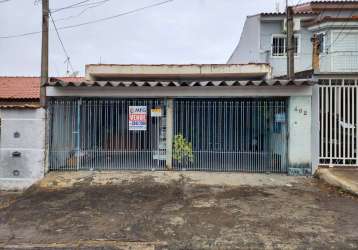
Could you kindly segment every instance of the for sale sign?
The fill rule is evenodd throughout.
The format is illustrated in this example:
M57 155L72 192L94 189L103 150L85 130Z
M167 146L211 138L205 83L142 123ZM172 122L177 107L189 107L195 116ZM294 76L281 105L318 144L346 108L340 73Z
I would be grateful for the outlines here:
M147 128L147 107L145 106L129 106L129 115L128 119L129 125L129 130L132 131L145 131Z

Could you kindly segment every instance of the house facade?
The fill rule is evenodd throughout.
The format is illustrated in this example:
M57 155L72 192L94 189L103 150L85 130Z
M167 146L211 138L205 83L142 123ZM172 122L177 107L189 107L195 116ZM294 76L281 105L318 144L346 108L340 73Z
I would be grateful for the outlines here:
M319 54L320 60L319 65L321 66L316 70L315 74L350 73L354 73L358 72L358 1L316 1L294 6L294 26L295 48L295 72L307 71L312 69L312 37L316 34L320 42ZM273 77L278 77L286 75L287 68L286 55L286 14L279 12L275 13L262 13L247 17L239 43L229 59L227 63L269 63L272 67L272 73Z
M104 65L86 65L86 78L79 82L52 79L47 86L49 132L48 145L48 171L111 170L171 170L190 171L245 172L265 173L312 174L317 166L312 156L315 149L312 133L312 118L317 115L312 110L313 80L272 80L271 67L266 64L226 65Z
M313 91L318 93L313 101L314 109L319 110L319 119L314 121L319 150L317 157L321 165L358 166L358 101L357 97L358 93L358 1L313 1L294 6L295 72L297 77L311 77L319 80L319 86ZM286 45L286 18L285 13L262 13L247 17L240 40L237 47L227 63L267 63L272 65L272 77L285 77L287 70ZM318 48L314 51L312 40L314 38L318 39Z

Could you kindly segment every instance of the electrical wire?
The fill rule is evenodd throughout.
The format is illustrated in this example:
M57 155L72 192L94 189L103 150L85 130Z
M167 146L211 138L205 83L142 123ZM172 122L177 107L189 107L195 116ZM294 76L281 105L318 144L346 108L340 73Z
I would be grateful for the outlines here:
M160 2L156 3L124 12L114 15L85 22L72 25L70 25L58 27L58 30L61 30L74 28L106 21L113 19L119 18L119 17L131 14L142 11L148 9L156 7L175 1L176 0L167 0ZM4 36L0 36L0 39L2 39L17 38L42 33L41 31L33 31L35 32L30 32L12 35Z
M95 8L101 6L111 0L101 0L103 1L99 1L92 4L96 4L97 5L88 6L88 7L84 9L80 12L78 14L62 18L55 19L56 22L61 21L70 20L68 19L76 18L80 16L90 9Z
M53 14L58 12L60 11L83 7L95 5L103 2L107 2L110 0L102 0L94 2L88 2L92 0L84 0L84 1L64 7L56 9L51 10Z
M74 68L73 67L68 53L66 49L59 33L55 22L52 16L51 12L50 11L49 15L52 22L57 35L58 39L60 43L64 53L66 57L66 61L71 68L72 72L74 72Z

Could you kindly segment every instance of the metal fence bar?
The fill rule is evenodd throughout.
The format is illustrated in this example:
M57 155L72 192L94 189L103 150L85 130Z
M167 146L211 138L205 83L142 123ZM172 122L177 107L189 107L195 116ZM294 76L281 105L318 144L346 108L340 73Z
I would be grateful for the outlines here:
M50 124L50 136L49 140L50 150L50 171L127 169L140 170L165 169L165 130L166 120L163 100L155 99L96 99L92 98L74 99L59 98L51 100L49 104ZM220 99L177 99L174 103L174 135L181 135L189 144L193 154L193 158L188 158L185 152L179 152L179 159L173 159L173 166L177 170L232 171L263 172L287 172L287 103L285 99ZM128 106L147 106L147 128L143 131L130 131L128 125ZM162 117L154 117L150 116L150 109L159 107L162 111Z
M166 128L161 125L163 117L150 117L150 109L160 107L163 111L163 103L161 100L145 99L129 100L131 99L93 99L89 98L81 100L60 98L58 99L52 99L49 103L50 129L49 145L50 147L49 158L49 170L54 171L85 170L133 169L138 170L164 169L165 163L160 156L159 139L160 130ZM128 106L147 106L147 129L143 131L129 131L128 126Z
M278 172L287 172L287 124L287 101L279 99L178 99L174 101L175 119L175 123L174 131L175 135L182 135L185 139L187 144L191 143L192 147L193 159L191 160L184 151L179 152L181 159L174 159L173 164L174 168L178 170L184 169L194 171L198 170L215 171Z
M324 165L345 166L349 166L358 167L358 144L357 140L358 136L358 125L357 121L358 115L358 101L357 96L358 92L357 79L326 79L320 81L319 91L320 95L320 152L319 156L320 160L320 164Z

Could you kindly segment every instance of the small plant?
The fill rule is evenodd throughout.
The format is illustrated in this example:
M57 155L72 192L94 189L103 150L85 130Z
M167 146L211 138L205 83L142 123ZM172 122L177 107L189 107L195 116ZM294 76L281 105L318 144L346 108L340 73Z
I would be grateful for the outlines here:
M192 162L194 157L193 154L192 144L186 140L182 134L179 134L174 137L173 148L173 159L178 161L180 163L183 161L188 161Z

